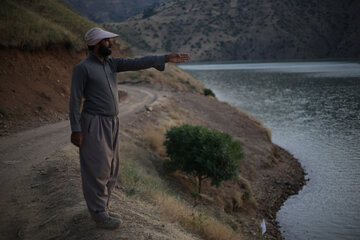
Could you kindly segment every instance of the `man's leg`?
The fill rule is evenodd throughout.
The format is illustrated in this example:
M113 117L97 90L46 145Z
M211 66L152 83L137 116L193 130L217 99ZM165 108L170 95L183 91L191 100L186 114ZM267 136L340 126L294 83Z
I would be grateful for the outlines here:
M117 181L119 170L119 163L120 159L119 155L120 151L119 136L119 121L118 117L117 117L113 119L113 136L112 134L113 140L113 158L111 162L111 169L110 176L109 180L107 184L108 192L107 206L107 210L110 211L110 201L111 193L114 189ZM112 217L120 218L120 215L117 214L113 212L109 212Z
M111 119L104 118L100 116L96 116L88 114L82 114L82 127L83 141L80 150L80 157L83 191L88 208L93 219L98 222L110 218L106 211L109 195L108 184L112 169L111 164L113 157L113 153L112 124Z

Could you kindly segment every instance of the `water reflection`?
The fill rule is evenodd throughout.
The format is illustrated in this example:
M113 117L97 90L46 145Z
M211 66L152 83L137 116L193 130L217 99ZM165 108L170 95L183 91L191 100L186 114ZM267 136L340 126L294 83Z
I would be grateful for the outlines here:
M286 239L360 239L360 233L360 163L360 67L358 63L323 62L319 63L229 64L194 65L181 66L192 75L214 91L218 98L244 109L263 121L265 125L272 130L273 141L291 152L297 157L308 173L311 180L298 195L291 197L282 208L277 216Z

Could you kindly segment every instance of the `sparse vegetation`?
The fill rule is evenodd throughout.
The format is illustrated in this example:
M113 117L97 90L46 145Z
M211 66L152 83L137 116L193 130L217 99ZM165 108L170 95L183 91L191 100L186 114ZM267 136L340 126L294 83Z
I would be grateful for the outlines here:
M237 233L230 227L221 222L210 214L201 209L194 208L182 200L172 191L170 189L164 181L159 178L150 175L139 165L131 161L127 162L123 162L119 177L120 184L125 188L124 190L127 195L136 198L140 198L149 200L155 205L159 207L159 211L164 218L173 221L177 222L184 228L201 236L205 239L212 240L212 239L223 240L237 240L242 239L241 235Z
M143 12L143 14L142 18L144 19L152 16L157 13L156 12L154 9L154 7L152 7L145 9Z
M305 5L300 1L293 2L291 11L282 11L288 8L285 3L270 1L259 2L250 0L233 2L226 4L222 1L216 0L207 5L200 1L191 1L185 5L183 1L173 1L160 8L155 8L156 14L151 16L151 20L143 19L141 15L134 17L136 21L131 20L119 23L129 36L129 44L143 38L151 48L147 48L145 45L137 46L137 51L143 54L150 53L149 49L154 50L158 53L180 49L191 51L193 61L216 59L220 60L249 59L276 59L328 57L340 51L338 45L342 46L343 52L338 54L351 55L355 58L358 51L345 42L354 42L354 35L348 33L356 31L350 26L356 26L357 16L353 17L342 15L336 20L328 13L329 9L339 9L339 12L347 12L351 3L342 4L334 1L326 6L322 7L320 16L317 1L310 1L313 6L309 11L309 3ZM144 29L149 24L159 31L159 38L148 38L146 34L154 35L154 29ZM137 22L142 29L136 32L132 29ZM201 38L214 40L210 43L196 40ZM328 45L331 50L327 51L322 50L321 45ZM283 44L283 40L293 40L295 44ZM250 47L247 39L253 39L254 43ZM169 16L178 16L181 11L182 17L173 18ZM171 38L171 45L165 42ZM205 54L206 50L210 50L211 54ZM301 51L295 51L298 46ZM353 40L340 40L349 38ZM191 35L193 40L188 40ZM299 19L299 13L303 13ZM271 44L272 40L276 44ZM167 35L172 37L165 38Z
M160 156L164 157L166 156L166 152L164 147L162 143L164 142L165 138L164 134L165 134L166 131L164 127L158 127L150 126L146 126L144 132L144 141L150 148L151 149Z
M18 47L23 49L32 50L43 47L47 47L59 44L63 44L69 48L74 49L81 49L85 47L83 43L83 35L86 30L96 25L84 17L80 16L60 1L47 1L43 0L35 1L16 1L4 0L0 9L0 28L1 32L0 41L0 45L4 47Z
M169 191L166 183L160 179L148 174L142 167L142 166L138 164L134 161L124 161L121 163L121 167L119 175L119 181L124 188L125 193L129 196L140 197L146 197L150 200L156 193L160 192L165 193Z

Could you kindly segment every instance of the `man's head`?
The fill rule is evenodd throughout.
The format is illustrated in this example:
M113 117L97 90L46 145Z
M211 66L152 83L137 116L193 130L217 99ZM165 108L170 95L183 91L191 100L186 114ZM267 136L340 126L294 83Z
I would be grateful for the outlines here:
M85 40L87 44L89 49L94 51L101 55L102 57L106 57L110 55L111 53L110 47L112 46L111 39L112 38L118 37L118 35L104 30L100 28L91 28L85 35Z
M112 44L111 39L107 38L102 40L97 44L98 48L96 49L94 48L95 52L97 49L97 53L101 56L105 58L110 55L111 55L112 52L110 48L111 48Z

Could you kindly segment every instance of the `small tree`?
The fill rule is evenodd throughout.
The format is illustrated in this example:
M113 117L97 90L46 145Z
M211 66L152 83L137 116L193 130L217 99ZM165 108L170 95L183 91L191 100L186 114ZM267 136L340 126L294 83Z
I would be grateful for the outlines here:
M205 88L203 91L204 95L207 96L211 96L216 97L215 94L211 89Z
M168 131L166 133L166 139L164 143L168 156L171 158L166 167L171 171L180 170L190 174L194 174L198 180L198 194L200 194L202 181L207 178L211 178L211 184L218 186L222 181L237 177L240 170L238 162L244 155L239 141L234 141L232 137L228 134L213 130L200 126L192 126L186 124L178 127L173 127Z

